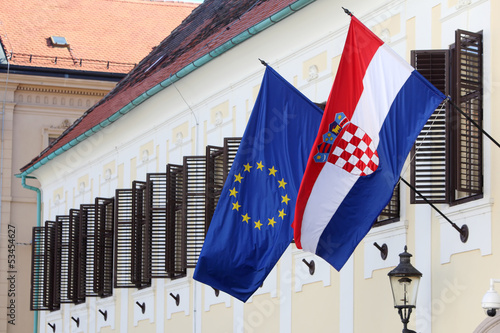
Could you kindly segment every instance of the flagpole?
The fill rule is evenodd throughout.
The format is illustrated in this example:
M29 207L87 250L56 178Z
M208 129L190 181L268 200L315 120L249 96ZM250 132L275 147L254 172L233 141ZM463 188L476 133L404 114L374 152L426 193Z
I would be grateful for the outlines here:
M499 143L490 135L477 123L468 115L457 105L452 101L450 96L447 96L447 101L461 114L468 120L486 136L494 143L496 144L496 146L500 148L500 143Z
M465 224L460 228L445 215L431 202L416 189L416 188L401 177L400 176L400 180L413 190L416 193L428 204L433 208L447 221L460 233L460 237L462 242L465 243L467 242L469 235L469 230L467 225Z

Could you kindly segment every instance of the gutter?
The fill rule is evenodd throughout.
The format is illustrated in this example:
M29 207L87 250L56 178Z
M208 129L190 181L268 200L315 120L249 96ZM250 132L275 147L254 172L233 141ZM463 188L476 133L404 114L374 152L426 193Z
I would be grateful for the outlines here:
M25 177L59 155L70 149L116 121L142 103L159 92L173 84L215 58L223 54L229 50L275 24L316 0L299 0L244 31L225 43L189 64L168 78L143 93L109 117L89 130L62 146L22 172L21 176Z
M0 73L5 73L9 70L11 74L42 76L55 77L66 77L72 79L86 79L117 82L126 77L127 73L106 72L92 71L88 71L68 69L54 68L36 67L17 65L10 65L8 70L8 65L0 63Z

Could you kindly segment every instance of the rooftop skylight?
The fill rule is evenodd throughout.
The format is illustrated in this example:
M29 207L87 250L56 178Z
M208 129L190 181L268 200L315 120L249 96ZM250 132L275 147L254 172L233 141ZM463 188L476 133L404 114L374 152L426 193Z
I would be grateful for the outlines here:
M51 36L50 38L53 46L65 47L69 45L66 40L65 37L57 36Z

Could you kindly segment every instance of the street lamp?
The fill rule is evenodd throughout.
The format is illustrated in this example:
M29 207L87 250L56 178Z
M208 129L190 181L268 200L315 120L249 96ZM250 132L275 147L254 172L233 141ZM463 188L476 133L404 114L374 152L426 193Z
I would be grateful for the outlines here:
M416 307L416 301L420 279L422 275L417 269L412 266L410 262L411 254L407 252L407 246L405 246L403 253L399 254L400 258L400 262L398 266L388 273L390 280L394 301L394 307L397 308L402 322L404 326L402 333L416 333L416 332L407 328L407 326L412 309Z

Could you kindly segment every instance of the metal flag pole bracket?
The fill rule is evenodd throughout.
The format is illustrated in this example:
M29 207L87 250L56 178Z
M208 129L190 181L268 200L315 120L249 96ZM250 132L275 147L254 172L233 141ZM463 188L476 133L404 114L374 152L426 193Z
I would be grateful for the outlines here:
M170 293L170 296L175 300L176 306L179 306L180 302L180 295L178 294L174 295L173 293Z
M107 310L103 311L100 309L98 310L104 318L104 321L107 321L107 317L108 313Z
M416 193L427 203L434 209L447 221L460 233L460 238L463 243L466 243L468 239L469 235L469 230L467 225L465 224L461 226L463 227L459 227L453 222L445 215L431 202L416 189L416 188L401 177L400 176L400 180L413 190Z
M54 324L56 323L52 324L49 322L48 321L48 326L50 326L52 330L52 332L55 332L56 330L56 324Z
M469 121L477 128L488 138L498 147L500 148L500 144L477 123L468 115L457 105L452 101L450 96L447 96L446 100L452 105L455 110L456 110L462 115Z
M380 253L382 260L386 260L387 259L388 251L388 247L386 243L383 243L381 247L377 242L374 242L373 244L380 252Z
M302 263L303 261L309 269L309 271L310 275L314 275L315 271L315 264L314 260L311 260L309 263L306 259L302 259Z
M78 317L76 318L72 316L71 319L75 322L77 327L79 327L80 323L80 318Z
M145 302L141 303L138 301L136 301L136 303L141 309L142 314L146 313L145 312L146 306Z

